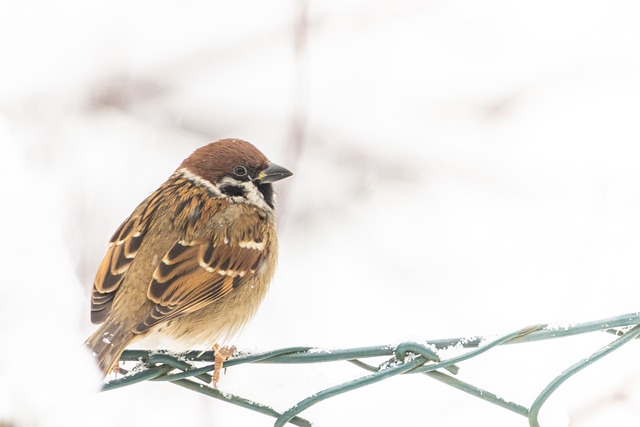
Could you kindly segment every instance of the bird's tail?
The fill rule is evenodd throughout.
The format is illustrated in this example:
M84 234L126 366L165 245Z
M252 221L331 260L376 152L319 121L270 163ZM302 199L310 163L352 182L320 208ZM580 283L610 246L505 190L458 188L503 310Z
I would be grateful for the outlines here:
M135 335L129 325L123 324L116 324L106 321L87 339L86 344L91 350L98 361L99 367L105 375L112 371L116 366L124 349L133 341Z

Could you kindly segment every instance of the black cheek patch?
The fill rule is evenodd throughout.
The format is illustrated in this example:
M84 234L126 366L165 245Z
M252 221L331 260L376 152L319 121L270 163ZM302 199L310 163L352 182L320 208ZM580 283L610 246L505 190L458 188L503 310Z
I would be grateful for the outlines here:
M227 184L228 185L223 185L219 187L220 191L227 196L232 197L241 196L245 196L245 191L244 187Z

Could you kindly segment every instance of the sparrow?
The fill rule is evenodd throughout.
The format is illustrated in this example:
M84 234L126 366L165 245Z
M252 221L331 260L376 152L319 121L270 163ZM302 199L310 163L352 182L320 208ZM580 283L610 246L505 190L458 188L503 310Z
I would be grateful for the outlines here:
M271 162L251 143L238 139L222 139L195 150L162 185L142 202L114 233L94 280L91 296L91 322L101 326L85 341L105 375L117 368L121 353L132 343L151 337L170 342L169 350L180 352L231 338L254 314L268 289L274 273L278 251L275 223L274 193L272 183L291 176L292 172Z

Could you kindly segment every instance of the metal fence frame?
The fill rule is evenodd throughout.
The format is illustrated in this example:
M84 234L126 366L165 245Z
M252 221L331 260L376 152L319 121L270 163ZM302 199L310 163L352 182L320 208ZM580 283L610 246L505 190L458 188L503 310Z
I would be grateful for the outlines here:
M280 427L288 423L299 426L311 426L311 422L298 416L304 410L326 399L402 374L423 374L469 394L526 417L531 427L540 427L538 415L545 402L564 382L577 373L640 335L640 313L632 313L589 322L573 324L561 327L542 324L526 327L497 338L479 337L428 340L423 343L408 342L392 345L326 350L309 347L291 347L256 354L238 353L224 363L224 368L250 363L300 364L326 362L347 361L369 372L364 376L320 391L298 402L282 413L269 406L231 394L222 392L211 386L214 357L213 351L203 352L190 351L179 356L161 351L128 350L123 353L121 361L137 361L140 366L123 377L106 382L102 389L106 391L148 380L167 381L205 395L231 403L276 418L274 427ZM545 387L528 407L502 398L491 392L462 381L454 376L459 372L457 364L486 352L498 346L559 338L594 332L608 332L614 337L610 343L568 367ZM436 352L453 346L470 350L442 361ZM389 358L377 367L362 360L381 356Z

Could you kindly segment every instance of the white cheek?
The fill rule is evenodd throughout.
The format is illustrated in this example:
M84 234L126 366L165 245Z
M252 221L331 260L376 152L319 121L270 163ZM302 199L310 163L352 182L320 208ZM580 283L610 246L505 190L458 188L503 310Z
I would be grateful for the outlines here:
M266 202L263 195L251 181L245 181L241 182L230 177L224 177L216 185L205 179L193 173L185 168L181 168L176 172L179 174L195 183L208 189L216 197L227 198L236 203L245 203L250 204L264 211L273 213L273 209ZM217 186L221 184L229 184L235 186L241 186L244 188L246 196L244 197L237 196L233 197L228 197L221 192Z
M274 211L266 202L263 195L253 183L249 181L241 182L228 177L221 179L221 183L226 183L238 186L242 186L245 190L245 197L236 196L229 199L236 203L247 203L255 206L260 209L270 212Z
M254 184L250 182L242 183L246 190L246 198L248 202L256 206L261 209L268 211L272 210L270 206L266 202L263 195Z

